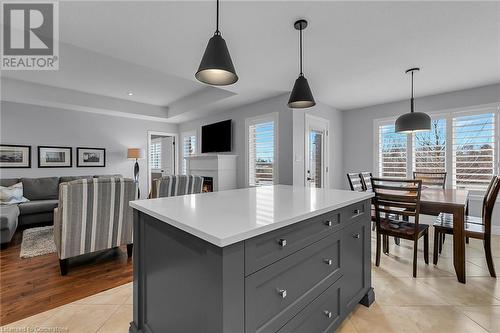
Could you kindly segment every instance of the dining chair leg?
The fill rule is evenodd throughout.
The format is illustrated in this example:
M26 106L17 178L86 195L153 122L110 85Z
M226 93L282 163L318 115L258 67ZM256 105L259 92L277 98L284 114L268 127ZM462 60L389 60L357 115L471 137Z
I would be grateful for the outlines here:
M496 276L493 259L492 260L491 243L491 238L487 236L486 235L483 241L483 242L485 253L487 263L488 267L491 277L496 277Z
M418 245L418 239L414 240L414 247L413 264L413 277L416 278L417 276L417 263Z
M444 233L439 233L439 248L438 253L440 254L442 253L443 243Z
M439 233L435 228L434 230L434 239L433 256L433 264L436 265L437 265L438 261L438 251L440 236L439 238Z
M375 231L376 229L376 223L374 222L372 222L372 231Z
M394 237L394 240L395 244L399 246L400 244L400 238L398 237Z
M383 250L384 254L388 255L389 253L389 241L388 243L389 236L385 235L383 237Z
M442 236L442 240L441 241L442 245L444 245L446 236L447 235L443 233Z
M381 247L381 236L379 232L377 232L376 237L376 261L375 265L378 267L380 265Z
M465 243L468 244L469 244L469 237L466 237L465 239Z
M429 264L429 238L428 229L424 235L424 260L427 265Z

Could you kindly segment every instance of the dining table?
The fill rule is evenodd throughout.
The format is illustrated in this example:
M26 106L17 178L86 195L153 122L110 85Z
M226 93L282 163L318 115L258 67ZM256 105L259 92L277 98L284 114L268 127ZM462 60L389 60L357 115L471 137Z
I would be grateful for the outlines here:
M446 213L453 214L453 261L454 267L458 281L466 284L465 238L464 227L465 216L468 209L468 201L469 191L464 189L450 189L432 188L428 188L423 188L421 192L420 203L420 213L426 215L431 215L438 216L441 212Z

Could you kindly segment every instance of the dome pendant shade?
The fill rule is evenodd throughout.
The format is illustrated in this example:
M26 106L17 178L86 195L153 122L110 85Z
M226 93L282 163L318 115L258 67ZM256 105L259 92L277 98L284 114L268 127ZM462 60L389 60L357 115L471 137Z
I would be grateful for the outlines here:
M316 104L307 80L302 74L296 80L287 105L291 108L308 108L313 106Z
M222 86L223 85L229 85L237 82L238 78L234 67L225 41L220 34L216 33L209 41L197 72L195 75L196 79L206 84Z
M421 112L411 112L402 115L398 117L395 123L395 131L398 133L409 133L421 131L427 131L431 130L431 120L430 116L425 113Z

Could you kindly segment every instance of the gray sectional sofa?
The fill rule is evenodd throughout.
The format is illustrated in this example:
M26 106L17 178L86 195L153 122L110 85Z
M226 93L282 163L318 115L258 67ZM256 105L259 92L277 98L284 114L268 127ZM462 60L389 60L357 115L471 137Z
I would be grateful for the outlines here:
M59 202L59 184L73 180L86 178L88 179L106 177L121 177L121 175L96 175L94 176L76 176L56 177L34 178L8 178L0 179L0 186L10 186L19 182L23 182L23 196L31 201L14 205L0 205L0 244L4 245L10 242L14 233L18 226L25 226L35 224L42 224L52 223L54 215L53 213Z

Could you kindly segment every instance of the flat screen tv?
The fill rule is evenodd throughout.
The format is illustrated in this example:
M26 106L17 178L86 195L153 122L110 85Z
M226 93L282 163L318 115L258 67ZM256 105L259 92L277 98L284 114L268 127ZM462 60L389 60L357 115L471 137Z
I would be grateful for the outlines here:
M219 152L231 152L231 141L232 133L231 129L232 121L230 120L220 122L202 126L201 130L202 134L202 153Z

